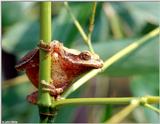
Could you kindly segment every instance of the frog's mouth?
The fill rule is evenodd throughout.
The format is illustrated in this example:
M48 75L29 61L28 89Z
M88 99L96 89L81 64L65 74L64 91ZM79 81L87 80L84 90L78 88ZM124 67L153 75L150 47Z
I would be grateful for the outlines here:
M74 65L82 66L87 67L93 68L97 69L103 67L103 61L100 59L95 59L83 60L78 57L78 55L72 55L68 56L64 56L63 60L64 59L66 61L68 61Z
M99 59L100 60L91 60L85 61L85 64L83 64L84 66L91 67L96 69L104 67L103 66L103 61ZM81 64L83 63L83 61L80 63L78 64Z

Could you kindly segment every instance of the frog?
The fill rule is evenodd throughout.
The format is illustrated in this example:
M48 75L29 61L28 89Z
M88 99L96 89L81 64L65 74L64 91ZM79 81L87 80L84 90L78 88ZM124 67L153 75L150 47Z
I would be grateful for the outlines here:
M42 90L45 92L49 92L50 96L51 96L55 99L59 99L61 94L71 85L73 81L81 75L93 69L97 69L102 68L103 64L103 60L95 53L93 53L89 51L80 51L78 50L65 47L60 41L54 40L48 44L47 44L42 41L40 41L40 43L37 48L34 49L30 51L23 57L20 60L16 65L15 68L19 71L25 71L26 74L33 85L38 89L39 85L39 60L40 61L39 57L39 53L40 49L48 53L46 57L49 55L51 56L51 80L48 84L45 80L41 80L40 82L43 86ZM38 99L38 90L27 96L27 100L29 103L36 104Z

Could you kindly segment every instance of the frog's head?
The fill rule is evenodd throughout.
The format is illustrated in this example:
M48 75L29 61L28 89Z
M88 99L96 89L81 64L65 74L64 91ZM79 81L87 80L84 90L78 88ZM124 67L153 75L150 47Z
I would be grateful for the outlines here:
M97 54L89 52L90 51L82 51L78 56L82 64L90 67L97 68L101 68L103 66L103 62Z
M103 62L97 54L89 52L90 51L83 51L81 52L77 50L73 49L69 49L65 47L63 47L64 53L64 57L71 62L76 65L76 64L79 65L80 65L92 68L101 68L103 66Z

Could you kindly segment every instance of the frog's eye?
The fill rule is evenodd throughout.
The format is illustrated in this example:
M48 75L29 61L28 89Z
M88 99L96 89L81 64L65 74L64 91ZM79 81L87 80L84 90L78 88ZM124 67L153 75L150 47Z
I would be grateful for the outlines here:
M91 56L89 52L85 51L85 52L80 53L80 55L79 55L82 60L87 60L91 59Z

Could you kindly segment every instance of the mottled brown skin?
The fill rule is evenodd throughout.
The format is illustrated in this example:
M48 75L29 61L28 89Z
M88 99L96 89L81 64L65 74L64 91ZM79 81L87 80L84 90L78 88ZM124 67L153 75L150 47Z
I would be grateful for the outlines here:
M51 57L51 78L52 80L50 85L48 86L44 81L42 82L44 86L44 87L48 87L44 90L51 92L49 93L56 98L59 94L61 94L66 87L77 77L81 74L82 74L92 69L100 68L103 66L103 62L99 57L98 55L94 54L91 53L87 51L81 52L73 49L69 49L65 47L61 43L57 41L53 41L49 46L44 44L42 41L40 45L38 46L45 51L50 53ZM23 57L20 61L16 66L16 69L21 71L24 70L34 86L38 88L39 80L39 48L36 48ZM31 97L29 98L28 98L30 102L34 103ZM37 93L34 93L33 96L37 98Z

